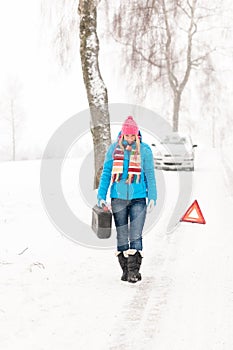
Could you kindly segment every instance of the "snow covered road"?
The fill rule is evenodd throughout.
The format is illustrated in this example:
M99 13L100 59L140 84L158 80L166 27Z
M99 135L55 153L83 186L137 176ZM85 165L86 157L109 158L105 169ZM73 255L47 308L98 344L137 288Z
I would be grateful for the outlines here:
M90 349L139 349L178 350L233 350L233 336L231 331L233 327L233 226L231 220L233 209L233 201L226 183L220 154L213 150L197 152L197 169L194 174L191 203L196 198L206 219L206 225L182 223L170 235L166 234L166 225L173 207L176 195L177 172L165 172L167 196L163 213L155 228L144 239L144 249L145 255L142 266L143 281L135 285L120 281L121 272L114 254L114 250L103 250L89 249L73 243L59 234L50 222L42 207L39 189L39 161L27 162L1 163L0 210L0 348L4 350L29 349L41 350Z

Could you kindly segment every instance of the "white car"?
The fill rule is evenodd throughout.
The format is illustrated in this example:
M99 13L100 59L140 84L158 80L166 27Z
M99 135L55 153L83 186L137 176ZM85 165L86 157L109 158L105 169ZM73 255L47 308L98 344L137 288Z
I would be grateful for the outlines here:
M182 135L174 132L174 133L165 136L159 145L151 144L154 157L154 163L156 169L167 170L185 170L194 171L194 148L198 146L193 144L190 136L186 135Z

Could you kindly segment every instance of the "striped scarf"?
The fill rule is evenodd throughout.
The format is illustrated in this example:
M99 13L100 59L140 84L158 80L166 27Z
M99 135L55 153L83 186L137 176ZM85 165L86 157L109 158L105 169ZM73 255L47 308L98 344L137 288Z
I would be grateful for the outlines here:
M128 175L126 181L126 183L139 183L140 179L141 171L141 159L140 154L138 154L137 150L132 150L130 154L130 157L128 171ZM112 178L112 182L118 182L121 180L123 172L124 152L118 144L113 155L113 159Z

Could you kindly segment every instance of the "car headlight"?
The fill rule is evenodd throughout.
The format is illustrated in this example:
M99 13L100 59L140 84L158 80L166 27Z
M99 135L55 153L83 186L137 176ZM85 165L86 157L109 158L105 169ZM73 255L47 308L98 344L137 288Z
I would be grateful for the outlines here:
M184 160L187 161L193 161L193 154L191 153L186 153L184 157Z
M154 158L157 159L162 159L162 153L158 151L154 154Z

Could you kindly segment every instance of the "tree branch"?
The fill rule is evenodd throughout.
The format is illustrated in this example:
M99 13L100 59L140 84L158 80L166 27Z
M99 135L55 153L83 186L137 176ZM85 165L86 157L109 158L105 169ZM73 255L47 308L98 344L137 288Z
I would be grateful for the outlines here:
M191 61L191 65L196 67L200 65L201 63L201 61L205 60L212 52L216 51L216 47L215 49L213 49L208 52L207 52L203 55L196 58L192 60Z

